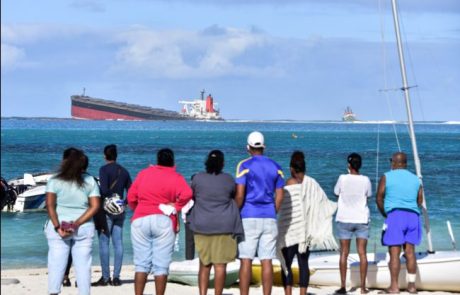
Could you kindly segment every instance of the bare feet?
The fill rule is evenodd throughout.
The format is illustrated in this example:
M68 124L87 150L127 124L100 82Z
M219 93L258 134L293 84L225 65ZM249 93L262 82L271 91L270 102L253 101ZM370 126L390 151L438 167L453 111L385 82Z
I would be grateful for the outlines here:
M401 293L399 291L399 289L392 289L388 288L383 290L379 292L377 293L379 294L397 294Z
M361 292L361 294L365 294L369 293L369 289L368 289L364 287L364 289L362 286L360 294Z
M408 285L407 292L411 294L417 294L417 290L415 286L415 283L408 283Z

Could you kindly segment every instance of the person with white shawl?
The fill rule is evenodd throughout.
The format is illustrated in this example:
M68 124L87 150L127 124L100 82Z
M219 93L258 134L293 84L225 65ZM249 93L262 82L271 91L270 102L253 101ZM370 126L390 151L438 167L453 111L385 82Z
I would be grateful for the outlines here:
M297 255L299 267L299 277L300 295L306 295L309 282L309 272L308 261L310 250L331 250L339 248L332 233L332 218L337 208L337 204L329 200L320 185L312 178L305 175L306 169L304 153L300 151L295 151L291 157L290 166L291 178L288 179L284 188L284 197L278 215L278 228L277 255L280 261L283 270L282 277L285 293L287 295L292 294L293 277L291 267L295 255Z

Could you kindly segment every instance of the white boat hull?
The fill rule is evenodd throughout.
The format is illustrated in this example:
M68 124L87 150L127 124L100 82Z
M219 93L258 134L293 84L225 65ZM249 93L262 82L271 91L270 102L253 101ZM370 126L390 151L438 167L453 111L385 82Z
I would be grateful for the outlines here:
M41 210L45 209L46 203L46 184L49 179L53 174L49 173L34 175L29 174L25 173L23 178L18 178L8 181L8 185L14 188L18 194L12 208L6 206L2 209L6 211L18 212L22 212L30 210Z
M45 209L46 201L46 185L39 185L41 186L34 187L26 191L18 196L15 203L13 207L13 212L21 212L29 210L40 210Z
M424 252L417 253L417 268L416 287L420 290L447 291L460 291L460 252L454 251L439 251L433 254L428 254ZM314 274L310 278L310 284L315 285L337 286L340 284L339 257L338 253L331 255L312 255L309 265L311 270ZM374 256L374 254L368 254L368 268L366 285L370 288L387 288L390 284L390 273L388 268L389 254L381 253ZM359 258L357 254L350 254L347 276L347 287L360 287ZM406 277L407 273L404 257L401 257L401 269L399 277L400 288L403 289L407 287L407 281Z
M199 259L197 258L193 260L188 260L177 262L171 262L169 271L168 281L194 286L198 286ZM225 282L225 286L228 287L234 284L238 280L240 264L239 260L235 261L227 264L227 273ZM212 267L210 275L209 287L213 289L214 283L214 270Z

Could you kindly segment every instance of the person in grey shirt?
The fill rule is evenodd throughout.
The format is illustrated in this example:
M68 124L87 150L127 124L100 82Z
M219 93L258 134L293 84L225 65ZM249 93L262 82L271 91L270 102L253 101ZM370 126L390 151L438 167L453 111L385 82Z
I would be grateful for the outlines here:
M195 204L190 214L187 219L190 223L190 228L194 233L194 239L196 248L199 255L200 262L199 275L199 287L200 295L205 295L207 292L211 267L214 266L215 276L215 295L221 295L224 287L226 272L226 264L235 260L237 249L237 237L243 236L243 229L238 208L234 199L235 191L235 182L232 176L222 172L224 165L224 154L219 150L214 150L209 153L205 164L206 168L206 172L199 173L193 176L191 185L194 195Z

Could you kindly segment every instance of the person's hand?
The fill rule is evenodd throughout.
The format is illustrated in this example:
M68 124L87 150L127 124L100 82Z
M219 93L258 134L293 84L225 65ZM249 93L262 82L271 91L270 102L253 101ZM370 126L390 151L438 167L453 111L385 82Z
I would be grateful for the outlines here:
M69 231L68 231L61 229L63 228L58 228L58 233L62 238L66 238L72 235L74 233Z

